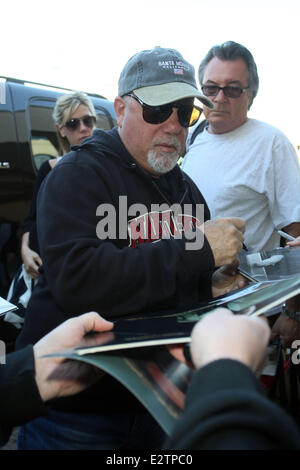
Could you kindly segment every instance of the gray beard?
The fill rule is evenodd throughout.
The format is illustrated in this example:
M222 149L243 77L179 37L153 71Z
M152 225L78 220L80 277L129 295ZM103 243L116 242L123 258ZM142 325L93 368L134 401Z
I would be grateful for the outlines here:
M179 155L158 155L152 150L148 151L147 162L148 164L156 174L164 174L171 171L176 165L179 158Z

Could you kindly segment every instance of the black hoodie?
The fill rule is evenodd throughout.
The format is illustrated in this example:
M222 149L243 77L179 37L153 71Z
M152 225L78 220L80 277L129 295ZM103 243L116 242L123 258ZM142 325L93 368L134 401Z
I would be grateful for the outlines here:
M214 256L206 239L202 249L187 251L185 237L164 239L154 243L130 243L127 233L127 213L125 225L117 223L125 211L119 211L119 196L126 196L127 208L135 204L144 204L149 212L153 209L153 204L192 204L194 209L197 204L205 204L205 220L209 218L209 211L201 194L194 183L176 166L173 170L159 178L155 178L141 170L124 146L116 128L108 132L97 130L82 146L77 147L61 160L48 175L39 192L37 226L43 268L43 272L31 298L26 314L25 324L18 340L18 347L33 343L54 327L69 317L93 310L110 319L129 314L175 308L192 305L211 296L211 273L214 268ZM101 218L97 213L97 207L109 203L116 211L116 239L112 233L110 239L100 240L97 235ZM118 236L120 230L126 234L121 240Z

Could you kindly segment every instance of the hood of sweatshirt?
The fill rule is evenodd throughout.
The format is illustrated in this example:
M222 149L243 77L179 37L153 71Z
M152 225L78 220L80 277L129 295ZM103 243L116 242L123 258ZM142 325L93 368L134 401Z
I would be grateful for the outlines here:
M137 172L142 179L154 186L166 203L170 205L174 202L174 191L176 191L176 203L182 204L188 194L191 183L191 179L176 165L171 171L159 177L155 177L149 173L145 172L127 150L119 135L118 128L116 127L109 131L104 131L97 128L91 137L85 139L81 146L73 146L71 150L78 150L103 157L107 156L110 160L115 158L117 165L133 172Z

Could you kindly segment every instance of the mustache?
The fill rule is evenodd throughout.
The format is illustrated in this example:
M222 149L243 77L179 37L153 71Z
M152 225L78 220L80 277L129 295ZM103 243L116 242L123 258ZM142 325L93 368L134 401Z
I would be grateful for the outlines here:
M160 139L158 138L153 141L153 147L157 145L165 145L172 146L179 152L181 149L181 143L179 138L175 136L170 136L170 138L168 139Z
M214 106L214 108L209 111L214 112L214 111L219 112L224 112L224 113L228 112L228 109L224 109L223 107L218 107Z

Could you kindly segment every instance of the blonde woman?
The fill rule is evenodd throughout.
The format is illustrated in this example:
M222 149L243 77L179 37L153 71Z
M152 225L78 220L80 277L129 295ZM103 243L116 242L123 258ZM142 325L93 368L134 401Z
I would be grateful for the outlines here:
M96 115L94 107L87 95L81 92L74 92L59 97L54 108L53 116L56 126L59 145L59 153L58 157L47 161L42 165L37 174L31 203L31 207L22 229L21 255L23 264L14 279L8 294L8 300L18 305L19 308L18 313L22 314L22 308L26 308L28 302L30 297L34 281L40 276L39 268L42 264L39 251L36 226L37 204L37 197L39 189L43 181L50 171L63 156L70 151L70 148L75 145L80 145L84 139L91 136L95 127L96 119Z

